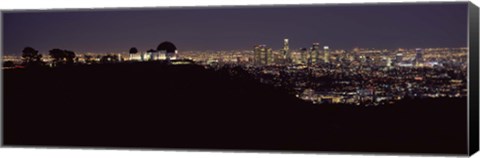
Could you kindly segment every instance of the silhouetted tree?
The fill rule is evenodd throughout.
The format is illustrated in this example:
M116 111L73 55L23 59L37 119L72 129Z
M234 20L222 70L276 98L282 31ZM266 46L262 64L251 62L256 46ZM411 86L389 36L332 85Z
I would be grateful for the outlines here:
M134 54L138 53L138 51L136 47L131 47L133 48L130 48L129 52L130 54Z
M71 65L74 63L74 59L76 56L74 52L69 50L64 50L66 62L66 64Z
M74 63L76 56L74 52L69 50L62 50L57 48L49 51L49 55L53 58L54 67L55 66L66 64L71 65Z
M38 53L38 50L36 50L31 47L25 47L22 52L23 64L23 65L30 66L39 66L43 65L43 61L41 60L42 56L42 55Z
M53 65L56 66L63 64L65 62L65 58L66 58L64 50L58 49L53 49L49 51L49 55L53 58Z

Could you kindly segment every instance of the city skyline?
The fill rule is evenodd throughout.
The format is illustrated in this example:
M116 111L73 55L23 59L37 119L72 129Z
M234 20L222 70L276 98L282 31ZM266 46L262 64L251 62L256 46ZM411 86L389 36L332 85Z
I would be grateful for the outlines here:
M274 49L278 49L282 47L280 39L289 38L291 50L307 47L317 42L322 46L328 45L332 49L350 49L356 47L385 49L425 47L466 47L467 42L467 14L464 10L468 3L448 3L442 4L363 5L349 6L288 6L260 7L204 8L165 8L134 10L119 10L43 12L10 12L4 13L4 55L19 55L24 47L29 46L38 49L41 53L45 53L54 48L62 48L82 52L108 53L113 52L127 52L130 47L137 47L141 52L153 48L161 41L172 41L182 50L251 50L256 44L265 44ZM166 19L166 23L155 19Z

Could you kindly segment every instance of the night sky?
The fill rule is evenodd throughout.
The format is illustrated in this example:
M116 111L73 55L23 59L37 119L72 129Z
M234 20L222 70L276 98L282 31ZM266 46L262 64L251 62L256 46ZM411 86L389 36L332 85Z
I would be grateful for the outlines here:
M127 52L130 47L137 47L141 52L155 47L163 41L172 41L180 51L185 50L214 50L253 49L254 44L266 44L274 49L280 49L283 43L283 38L289 38L291 49L311 46L312 42L318 42L322 45L328 45L331 49L360 47L367 48L463 47L467 47L467 3L434 4L354 5L339 5L246 7L182 8L172 8L104 10L58 11L23 12L7 12L3 14L3 45L5 54L20 54L24 47L30 46L44 53L53 48L69 49L78 52Z

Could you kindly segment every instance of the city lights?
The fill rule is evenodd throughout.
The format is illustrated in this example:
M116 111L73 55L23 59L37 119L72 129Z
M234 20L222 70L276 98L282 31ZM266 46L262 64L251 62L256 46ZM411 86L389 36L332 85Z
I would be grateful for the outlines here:
M466 79L467 75L467 48L401 48L389 50L383 49L354 48L350 50L340 49L331 49L327 45L320 49L320 43L316 42L309 48L289 49L289 41L286 37L283 41L283 48L275 49L263 44L255 45L252 50L210 51L187 51L169 50L173 53L168 53L164 50L151 50L130 54L121 53L99 54L91 53L77 54L76 63L92 64L106 58L108 62L118 61L131 62L160 61L169 61L173 65L198 64L208 69L219 69L223 67L239 67L251 74L258 81L265 84L285 89L298 98L317 104L348 104L370 106L391 104L395 101L407 98L467 97L467 91ZM4 57L4 61L10 61L18 65L22 63L22 57L10 55ZM48 65L52 66L53 59L47 56L41 59ZM21 68L21 67L4 67L4 69Z

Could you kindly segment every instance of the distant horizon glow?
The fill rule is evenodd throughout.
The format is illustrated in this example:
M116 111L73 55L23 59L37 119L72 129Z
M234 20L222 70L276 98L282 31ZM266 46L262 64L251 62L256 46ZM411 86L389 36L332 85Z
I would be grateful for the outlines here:
M30 46L44 54L55 48L71 50L81 53L116 53L127 52L132 47L137 47L140 52L156 48L162 41L170 41L175 44L180 51L203 51L252 50L254 45L265 44L272 49L277 50L282 48L284 39L288 37L289 47L293 50L311 47L313 43L318 43L322 46L328 46L333 50L344 49L349 50L357 47L362 48L392 49L401 48L442 48L449 47L458 48L467 46L467 3L405 4L389 4L344 5L332 6L328 5L251 7L177 8L99 10L81 11L4 12L3 34L3 55L19 55L24 47Z

